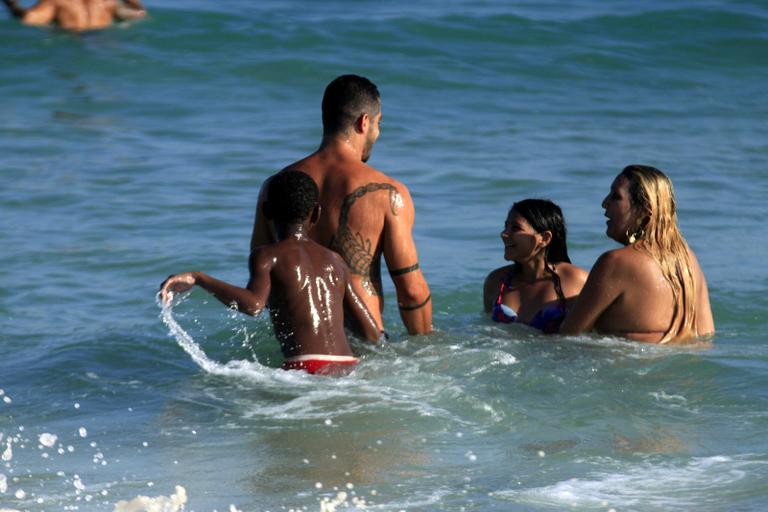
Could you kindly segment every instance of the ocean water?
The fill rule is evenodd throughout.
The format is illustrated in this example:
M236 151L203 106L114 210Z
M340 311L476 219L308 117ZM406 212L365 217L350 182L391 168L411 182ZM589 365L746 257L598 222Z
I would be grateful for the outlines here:
M768 390L766 230L768 187L768 6L759 0L648 2L362 1L216 2L148 1L150 18L82 36L21 26L4 16L0 24L0 508L24 511L120 511L140 509L204 511L363 510L400 511L621 510L764 510L768 504ZM384 319L394 341L380 348L353 343L365 360L351 376L334 380L278 370L280 355L267 318L235 315L198 289L164 312L154 299L159 284L169 273L197 269L243 284L256 195L265 177L318 147L322 90L332 77L352 71L376 81L383 96L382 134L369 163L408 184L417 208L415 237L434 301L435 335L410 337L400 325L389 282ZM528 197L549 197L565 209L572 260L586 268L614 244L605 237L601 201L618 171L628 163L648 163L667 171L676 186L681 227L707 275L718 334L711 348L673 348L642 345L604 337L544 337L522 326L496 326L481 314L481 286L487 272L503 264L499 234L510 203Z

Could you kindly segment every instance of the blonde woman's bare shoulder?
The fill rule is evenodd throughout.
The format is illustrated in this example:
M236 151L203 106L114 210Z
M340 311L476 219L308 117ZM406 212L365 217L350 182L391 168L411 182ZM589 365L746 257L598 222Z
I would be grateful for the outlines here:
M562 262L558 263L556 269L560 275L567 278L578 279L582 281L585 281L588 274L588 271L571 263Z
M587 271L573 264L563 262L558 264L556 268L561 281L564 293L568 296L573 296L578 295L586 282L588 275Z

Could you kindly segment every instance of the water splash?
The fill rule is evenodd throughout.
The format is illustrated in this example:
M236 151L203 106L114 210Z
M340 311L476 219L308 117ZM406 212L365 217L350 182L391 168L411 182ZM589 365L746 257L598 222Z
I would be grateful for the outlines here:
M178 344L191 358L199 367L208 373L216 375L244 377L251 380L264 381L268 380L271 369L254 361L240 360L235 360L222 364L211 360L191 335L184 330L174 318L172 312L173 306L172 302L164 303L158 298L158 305L161 309L161 318Z
M0 457L0 461L1 460L4 462L10 461L13 458L12 439L10 436L7 440L7 444L6 449L5 449Z
M58 436L54 434L48 433L44 433L39 435L39 443L43 446L49 448L53 448L58 438Z

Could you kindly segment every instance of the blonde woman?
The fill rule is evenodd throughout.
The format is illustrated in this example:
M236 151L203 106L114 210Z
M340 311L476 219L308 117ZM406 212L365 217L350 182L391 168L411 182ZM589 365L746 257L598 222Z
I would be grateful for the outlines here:
M629 165L613 181L609 194L602 203L607 219L606 235L625 246L606 252L597 260L577 301L561 327L561 334L574 334L595 330L600 333L618 335L637 341L659 343L680 342L714 334L714 326L706 281L696 258L680 232L677 223L675 198L671 181L664 173L653 167L642 165Z

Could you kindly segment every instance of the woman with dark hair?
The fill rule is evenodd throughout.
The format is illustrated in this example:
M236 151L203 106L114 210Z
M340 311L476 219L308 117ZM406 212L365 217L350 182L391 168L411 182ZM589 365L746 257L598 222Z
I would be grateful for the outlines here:
M494 321L506 323L520 322L548 333L557 333L566 313L566 302L579 294L587 277L586 271L571 264L568 256L566 242L566 228L561 209L549 200L527 199L513 204L508 214L501 236L504 246L504 258L515 263L493 270L486 279L484 287L484 307Z
M616 335L639 341L659 343L682 342L712 335L715 330L706 281L697 259L680 232L677 221L676 202L671 181L661 170L645 165L631 165L624 168L614 180L602 204L607 220L606 235L624 246L604 253L595 263L582 293L562 327L562 333L575 334L595 330L600 333Z

